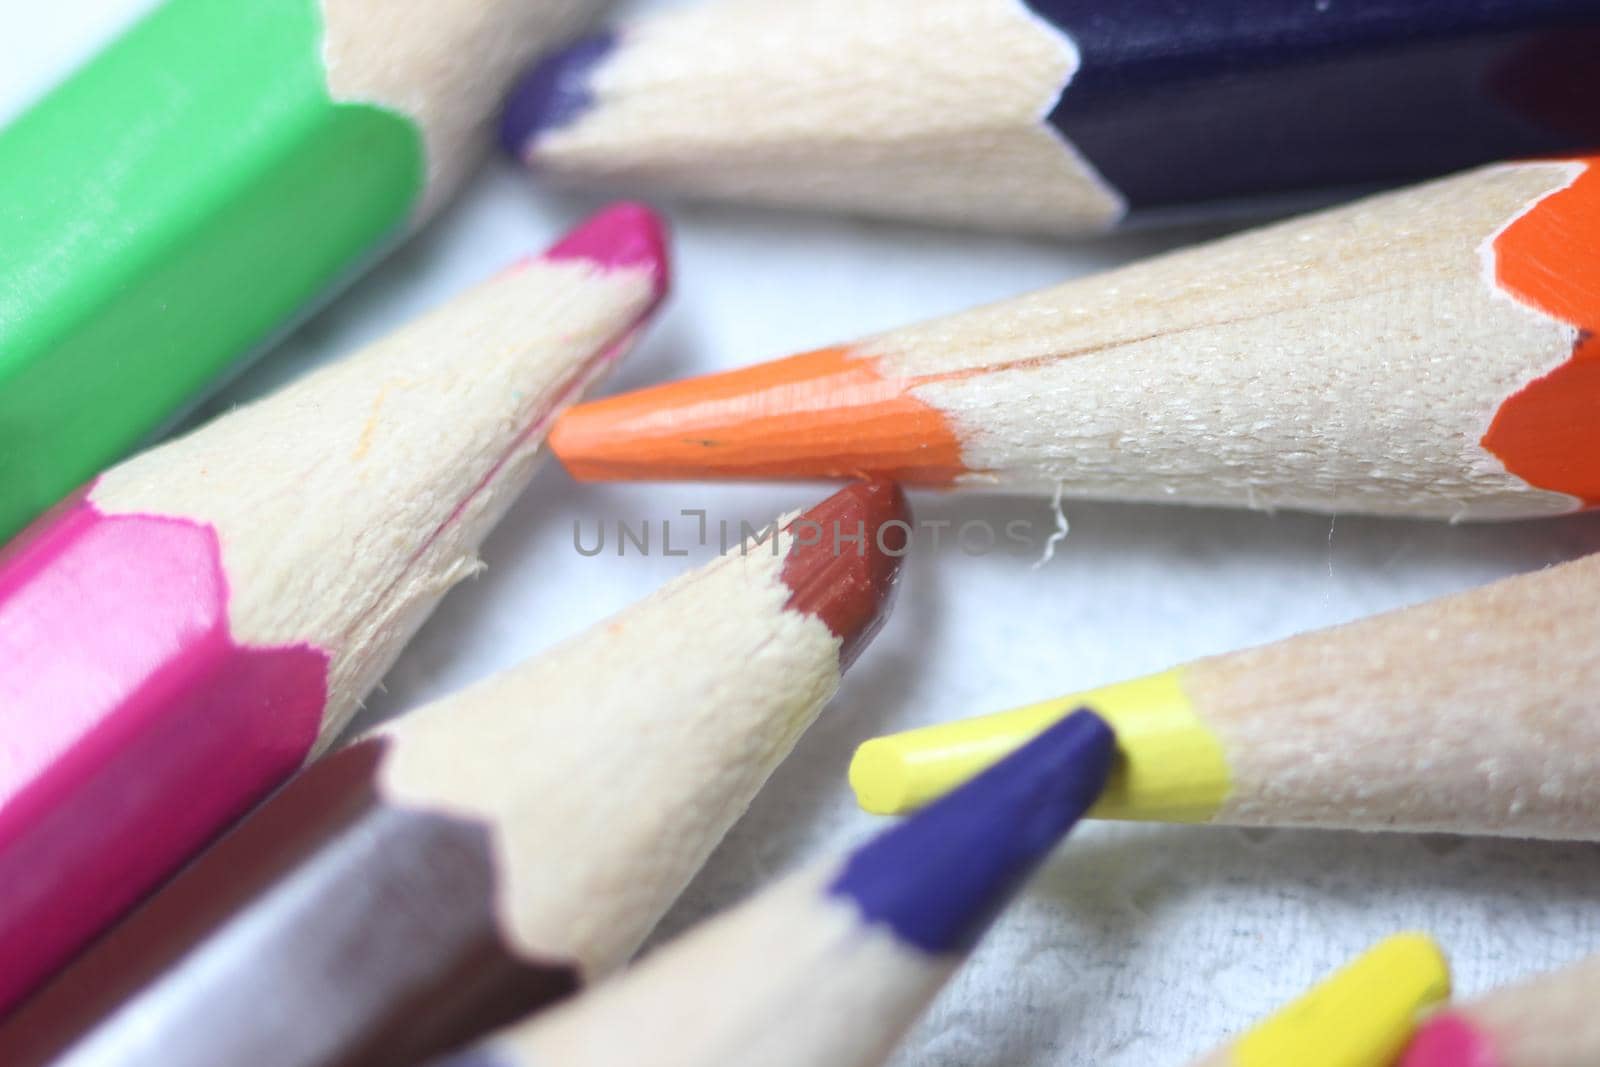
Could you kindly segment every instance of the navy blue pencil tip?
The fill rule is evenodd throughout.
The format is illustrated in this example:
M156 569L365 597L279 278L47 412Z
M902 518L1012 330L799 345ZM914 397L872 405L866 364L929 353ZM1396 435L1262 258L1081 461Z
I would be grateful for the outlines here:
M616 48L617 35L610 30L583 38L544 59L531 68L514 87L508 96L501 115L499 133L501 145L513 158L526 159L541 135L574 122L593 106L595 98L591 88L593 70Z
M963 951L976 941L1023 881L1096 801L1105 788L1115 755L1115 736L1107 722L1086 709L1064 718L984 773L856 850L829 889L832 894L853 900L867 921L888 925L901 940L934 954Z

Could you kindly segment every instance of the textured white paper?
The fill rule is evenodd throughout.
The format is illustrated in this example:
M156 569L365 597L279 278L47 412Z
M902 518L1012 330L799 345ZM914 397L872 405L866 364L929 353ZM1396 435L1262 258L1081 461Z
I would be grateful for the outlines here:
M1389 932L1427 929L1445 944L1467 995L1600 948L1600 850L1593 846L1387 836L1090 825L1078 833L1033 884L907 1042L897 1067L1178 1067ZM1483 528L1104 504L1068 504L1071 531L1047 567L1031 569L1032 555L969 556L951 546L910 560L895 617L845 681L842 692L664 924L668 935L749 892L776 873L864 838L879 822L855 811L843 775L855 743L882 731L1011 706L1440 595L1600 549L1600 517ZM1023 291L1205 236L1204 231L1134 236L1075 246L713 206L673 207L678 278L671 309L610 384L622 389L775 356ZM698 530L681 509L706 509L714 539L717 520L760 522L821 497L821 487L577 486L552 462L485 548L486 574L451 594L371 701L361 724L374 723L506 666L615 611L701 559L662 556L659 521L672 518L674 548ZM216 413L382 333L550 239L598 201L541 189L510 165L496 162L442 218L289 338L204 410ZM60 0L47 7L0 3L0 116L12 111L144 0ZM916 495L921 519L1030 521L1041 541L1055 520L1041 501ZM573 549L574 523L592 544L596 520L653 520L653 554L615 556L613 525L605 554L587 559Z

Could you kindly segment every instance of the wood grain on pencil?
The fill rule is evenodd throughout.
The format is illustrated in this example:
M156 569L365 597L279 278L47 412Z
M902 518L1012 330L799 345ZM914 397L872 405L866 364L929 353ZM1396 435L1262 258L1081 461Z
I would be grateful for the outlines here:
M579 405L557 422L551 444L569 470L583 479L846 477L881 471L913 484L1139 500L1457 519L1503 519L1565 513L1600 501L1600 358L1592 338L1600 318L1600 179L1594 158L1498 165L1187 250L1024 297L843 346Z
M1599 83L1600 12L1586 0L1413 0L1400 4L1227 0L1178 5L1165 0L919 0L720 0L627 22L541 62L512 94L501 128L505 145L542 175L640 186L686 194L1057 234L1100 232L1124 220L1278 208L1294 200L1429 178L1493 160L1593 148L1600 136L1591 102Z
M859 797L872 811L905 811L955 785L1062 715L1083 705L1095 709L1116 727L1123 758L1097 814L1107 817L1376 830L1428 831L1584 840L1600 840L1600 714L1594 704L1600 669L1590 651L1600 640L1600 617L1590 604L1600 585L1600 556L1593 556L1429 603L1244 651L1203 659L1159 675L978 719L946 723L868 741L858 749L850 773Z
M549 653L423 709L310 767L0 1026L0 1060L10 1067L150 1064L173 1067L268 1063L283 1067L392 1067L434 1054L564 994L625 962L835 691L846 661L879 626L892 598L906 505L893 485L850 486L801 517L868 538L859 550L787 530L717 560Z
M478 569L476 548L531 476L549 420L613 363L662 297L666 266L659 222L645 210L624 204L595 217L545 254L512 269L377 344L110 470L0 553L0 662L27 667L0 673L0 728L8 740L0 787L0 1007L14 1000L338 733L445 591Z
M1083 815L1106 781L1113 741L1105 724L1088 712L1056 725L994 770L844 857L792 875L725 915L711 920L608 984L435 1067L725 1067L877 1067L1027 877Z
M1423 1027L1400 1062L1400 1067L1587 1067L1600 1061L1600 1017L1595 1010L1595 996L1600 987L1600 955L1555 972L1453 1006L1433 1018Z
M0 132L0 413L0 541L173 419L210 387L438 209L485 154L490 116L514 73L543 46L564 39L594 0L434 0L428 3L386 3L381 0L165 0L146 15Z

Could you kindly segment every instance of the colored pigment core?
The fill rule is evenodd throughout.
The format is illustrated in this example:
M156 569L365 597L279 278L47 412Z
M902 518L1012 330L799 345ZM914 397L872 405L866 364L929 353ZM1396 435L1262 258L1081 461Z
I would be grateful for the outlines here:
M877 476L915 485L947 485L966 472L957 435L942 413L908 393L913 382L884 376L873 359L862 357L850 347L834 347L719 374L670 383L574 407L556 424L550 444L572 476L585 481L717 477L849 478Z
M1212 819L1231 791L1231 772L1219 740L1197 715L1181 683L1181 672L1176 670L986 716L935 725L866 741L857 750L849 770L849 780L863 809L877 814L903 814L939 797L1007 755L1077 708L1092 710L1110 724L1117 734L1117 758L1109 784L1090 815L1097 818L1200 822Z
M901 559L908 550L910 512L902 491L891 482L853 484L797 517L788 529L796 536L779 578L792 591L785 608L818 617L840 640L840 671L846 669L886 621L896 588Z
M1400 1067L1505 1067L1505 1063L1496 1052L1489 1038L1465 1019L1456 1014L1444 1014L1431 1019L1419 1032L1401 1061Z
M333 103L324 78L320 5L314 0L240 4L235 0L169 0L0 134L0 389L0 540L156 430L357 264L378 242L402 228L421 195L425 170L421 134L411 120L371 105Z
M607 270L640 270L649 272L652 282L653 300L662 300L671 285L669 239L665 222L649 205L624 201L608 205L571 230L538 258L548 261L587 261Z
M854 902L867 922L886 924L900 940L934 955L962 951L974 944L1024 879L1091 807L1103 788L1112 763L1115 739L1109 726L1092 713L1080 712L1059 722L982 775L853 852L828 892Z
M1234 1045L1230 1058L1235 1067L1366 1067L1392 1063L1414 1033L1419 1014L1449 998L1451 987L1449 967L1437 944L1421 934L1403 934L1389 938L1260 1025Z
M407 569L426 553L443 531L456 522L476 500L493 487L506 467L528 443L545 436L553 420L587 390L601 372L617 363L628 351L671 287L671 266L665 222L648 206L621 201L590 216L538 257L528 257L512 265L505 273L517 273L539 262L581 262L604 271L637 271L648 274L652 289L651 300L635 320L593 349L539 416L513 440L428 539L415 550L408 562Z
M577 41L555 55L537 64L508 94L499 128L500 145L513 157L534 163L535 142L542 134L570 125L595 105L596 99L591 86L592 76L600 65L617 47L616 31L605 31Z
M229 633L227 585L215 530L186 520L136 515L104 516L81 493L59 506L0 554L0 723L0 954L0 1012L9 1006L300 764L316 740L325 698L327 656L308 647L254 649L239 645Z
M1505 290L1530 305L1578 328L1579 336L1570 360L1520 389L1500 406L1481 444L1501 460L1508 471L1536 487L1577 497L1588 507L1600 506L1600 341L1595 334L1600 331L1600 169L1592 157L1583 161L1584 170L1571 185L1546 197L1505 229L1494 242L1496 280Z

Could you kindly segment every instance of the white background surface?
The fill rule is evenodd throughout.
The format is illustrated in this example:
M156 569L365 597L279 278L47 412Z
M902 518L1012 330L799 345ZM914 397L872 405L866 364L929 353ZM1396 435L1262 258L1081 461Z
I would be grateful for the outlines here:
M1432 931L1452 955L1460 991L1469 994L1600 949L1600 850L1592 845L1236 830L1088 825L1054 859L912 1035L897 1066L1180 1065L1284 1001L1382 935L1408 927ZM853 745L876 732L1020 704L1459 590L1600 548L1600 516L1484 528L1086 503L1068 506L1073 532L1043 570L1016 556L929 552L909 560L896 616L664 926L672 933L797 863L861 839L876 822L854 810L843 776ZM1135 236L1079 247L724 207L669 205L677 240L677 284L670 310L608 387L620 389L785 354L1026 290L1204 236L1202 231ZM486 575L452 593L369 704L363 725L404 711L537 651L637 599L697 559L581 557L573 548L573 523L657 520L702 506L716 519L761 521L823 495L814 487L577 486L552 462L485 548ZM215 413L376 336L553 237L596 201L542 189L498 160L443 217L279 346L206 409ZM148 0L0 0L0 118L4 118ZM1030 519L1042 532L1054 522L1040 501L916 495L920 518Z

